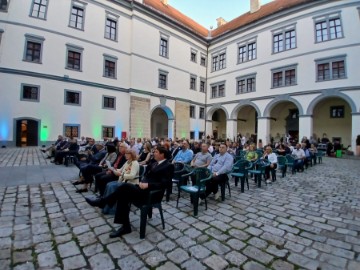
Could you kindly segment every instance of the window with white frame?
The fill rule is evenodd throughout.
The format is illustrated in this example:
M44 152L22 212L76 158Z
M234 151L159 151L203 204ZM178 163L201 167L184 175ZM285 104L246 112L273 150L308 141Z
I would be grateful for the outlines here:
M333 80L340 79L345 79L346 77L346 55L340 55L342 56L338 56L330 58L319 59L315 60L316 64L316 68L317 72L316 77L318 82L323 81Z
M315 39L316 43L342 38L343 38L343 33L342 22L340 14L340 12L337 13L331 14L330 14L323 16L314 18L315 30Z
M163 70L159 70L158 81L158 87L162 89L167 89L168 87L168 72Z
M10 0L0 0L0 11L5 12L9 11L8 10Z
M190 89L192 90L196 90L196 86L197 76L195 75L190 75Z
M206 80L204 78L200 78L200 92L205 93L206 91Z
M288 50L296 48L296 25L292 25L279 29L273 31L273 53L277 53Z
M238 43L238 64L254 60L257 58L257 45L256 38L253 38L244 42Z
M235 80L237 80L237 94L242 94L256 91L256 74L250 74L248 75L239 77Z
M80 106L81 104L81 92L77 91L67 90L65 90L65 97L64 104L67 105L76 105Z
M289 66L278 68L272 70L272 88L276 88L288 86L292 86L297 84L297 76L296 72L297 68L297 65L292 65L290 66Z
M109 78L116 78L117 70L117 57L105 54L103 54L104 58L103 76Z
M81 47L74 45L70 44L66 44L67 49L66 64L66 68L69 69L77 71L82 71L82 54L84 49Z
M35 18L42 19L46 19L48 4L48 0L33 0L32 3L31 7L30 16Z
M36 85L22 84L21 87L21 98L19 98L23 101L34 101L38 102L40 98L40 86Z
M115 131L115 127L113 126L102 126L102 138L114 138Z
M190 118L195 118L195 106L194 105L190 105L189 110L190 110L189 114L190 112Z
M69 27L76 28L74 29L84 30L85 18L85 9L87 4L83 2L79 1L72 1L71 11L70 14Z
M106 12L105 31L105 38L108 39L115 41L117 41L118 37L118 20L119 16L108 12Z
M160 38L159 51L159 55L163 57L168 58L169 56L169 36L162 33L160 33Z
M111 96L103 96L102 104L102 108L105 109L116 109L116 98Z
M25 43L24 56L23 60L28 62L37 63L41 63L42 61L42 50L44 39L45 41L44 37L37 36L28 34L25 34Z
M222 50L222 51L212 54L212 71L216 71L218 70L225 69L226 67L226 51Z
M72 138L79 138L80 136L80 125L78 124L64 124L64 133L65 137Z
M205 119L205 108L204 107L200 107L199 110L199 119Z
M215 98L225 97L225 82L218 82L220 83L212 84L211 87L211 97L212 99Z

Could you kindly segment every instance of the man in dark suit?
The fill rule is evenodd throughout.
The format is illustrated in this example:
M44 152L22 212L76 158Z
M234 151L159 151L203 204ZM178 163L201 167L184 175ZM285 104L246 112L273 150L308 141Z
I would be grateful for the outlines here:
M147 166L145 174L139 185L136 185L125 183L119 186L116 191L107 197L95 199L85 198L88 203L93 206L103 207L107 204L111 207L117 202L116 215L115 213L114 223L122 224L122 227L116 231L110 234L110 238L120 237L131 232L130 219L129 221L130 204L134 203L137 205L145 204L150 191L155 190L164 190L170 186L174 170L173 166L167 159L167 150L163 147L158 147L154 152L154 158L156 161L151 165Z

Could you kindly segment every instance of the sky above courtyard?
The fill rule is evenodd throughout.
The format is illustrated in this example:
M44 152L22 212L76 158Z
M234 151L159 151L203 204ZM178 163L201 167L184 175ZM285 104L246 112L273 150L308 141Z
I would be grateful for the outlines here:
M227 21L229 21L249 11L250 9L250 0L168 0L169 4L183 13L209 29L211 25L215 29L217 25L216 20L217 18L222 17ZM262 5L274 1L272 0L261 0Z

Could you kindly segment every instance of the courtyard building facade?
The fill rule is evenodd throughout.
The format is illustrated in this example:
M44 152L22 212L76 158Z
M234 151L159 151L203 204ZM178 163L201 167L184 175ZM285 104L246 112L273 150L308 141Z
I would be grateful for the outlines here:
M317 0L276 0L261 7L259 0L251 0L251 10L228 23L221 19L217 28L209 30L175 9L165 0L119 0L115 1L97 0L34 0L30 1L8 0L1 1L0 12L0 144L10 146L47 144L61 134L71 137L92 136L98 141L105 137L184 137L198 140L209 135L219 138L235 140L239 132L247 137L254 135L265 143L289 136L300 138L304 136L321 138L325 135L331 140L339 140L345 147L349 145L355 150L355 140L360 131L360 80L357 64L360 54L360 0L333 1Z

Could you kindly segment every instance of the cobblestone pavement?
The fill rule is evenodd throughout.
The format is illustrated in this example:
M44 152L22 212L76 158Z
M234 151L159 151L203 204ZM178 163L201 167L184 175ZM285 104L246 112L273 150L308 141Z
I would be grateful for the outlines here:
M323 164L317 165L293 176L289 175L283 179L278 176L278 180L270 186L257 188L250 179L250 190L240 194L239 188L232 185L232 197L227 196L225 202L216 202L210 195L207 212L202 204L199 208L199 217L193 217L191 204L184 194L177 209L174 194L169 203L163 202L166 230L162 229L158 211L154 210L153 219L149 221L145 240L139 240L139 211L134 208L130 216L134 232L122 238L110 239L107 235L115 227L112 216L103 216L99 210L90 206L85 202L83 195L75 193L75 187L68 181L9 187L0 187L0 269L192 269L196 270L207 269L330 269L360 270L360 195L359 161L324 158Z
M41 152L39 147L24 147L22 148L0 148L0 167L11 167L24 166L43 165L47 165L51 164L50 159L46 159L46 155Z

